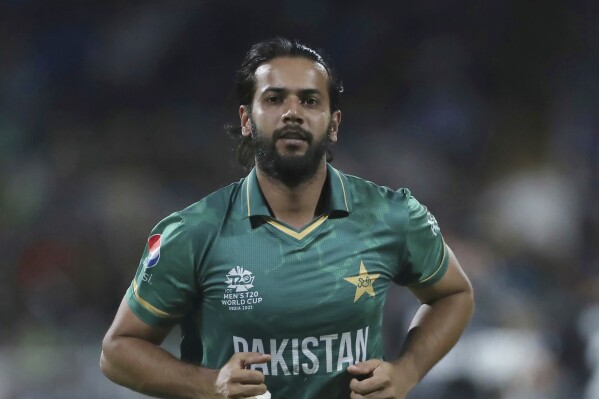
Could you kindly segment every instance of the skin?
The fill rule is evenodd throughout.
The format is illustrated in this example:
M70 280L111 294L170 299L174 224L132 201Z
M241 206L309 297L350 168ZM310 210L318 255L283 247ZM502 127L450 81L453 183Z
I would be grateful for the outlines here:
M341 111L330 112L328 89L328 74L321 65L305 58L285 58L274 59L258 67L255 73L255 90L251 114L255 124L265 136L272 137L273 130L286 126L299 126L311 132L315 142L327 135L327 127L331 121L331 141L336 143L341 116ZM295 187L289 187L266 174L258 166L257 171L258 181L265 197L277 219L297 228L303 227L314 218L318 202L326 177L326 160L323 156L319 167L312 179ZM285 156L302 156L308 148L308 142L282 139L275 142L278 153ZM243 136L249 136L252 132L249 108L241 106L239 111Z
M135 315L123 298L114 321L103 340L100 366L105 375L114 382L147 395L164 398L207 398L211 399L232 398L250 398L266 392L263 373L246 369L247 365L270 362L270 355L249 352L236 354L218 371L182 362L160 347L172 327L157 327L146 324Z
M117 383L151 396L175 398L249 398L267 392L262 373L248 369L248 365L269 362L270 355L246 352L234 354L219 371L184 363L159 347L172 327L152 327L138 319L123 299L113 323L103 341L100 365L106 376ZM412 291L422 304L413 320L400 358L393 362L371 359L348 367L347 372L354 376L350 383L351 398L403 398L422 378L454 345L468 323L474 308L472 288L453 253L449 248L448 270L440 281L428 287L412 287ZM336 142L341 116L341 111L329 112L328 75L322 65L306 59L285 57L271 60L258 68L255 74L255 90L251 111L242 105L239 111L243 135L252 135L251 117L262 134L271 137L275 130L285 126L300 126L314 135L313 143L327 133L327 127L331 124L331 141ZM276 218L299 229L311 222L317 214L318 201L326 178L326 161L324 156L313 178L295 187L288 187L257 168L258 182ZM274 145L281 156L303 156L310 145L305 141L293 139L279 139Z
M456 343L464 330L474 310L474 303L472 287L452 251L448 248L448 270L440 281L428 287L410 288L422 304L413 319L400 356L395 362L386 362L375 358L348 367L348 372L354 376L366 379L355 378L350 381L351 399L359 399L363 398L376 399L388 398L403 399L407 394L424 376Z

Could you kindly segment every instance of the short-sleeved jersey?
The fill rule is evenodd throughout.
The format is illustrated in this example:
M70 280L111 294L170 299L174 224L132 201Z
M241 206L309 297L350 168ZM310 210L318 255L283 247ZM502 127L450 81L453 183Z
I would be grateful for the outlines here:
M180 323L182 330L181 356L183 360L210 368L220 368L235 352L252 351L272 354L272 361L251 367L264 373L267 386L274 399L295 398L348 398L350 377L346 370L350 364L383 356L381 333L383 306L390 282L405 285L433 284L442 277L447 267L446 249L435 218L405 188L395 191L353 176L346 175L327 164L327 177L323 194L329 210L298 231L273 217L259 187L255 169L246 177L169 216L156 226L150 236L136 275L127 293L128 305L137 316L150 325Z

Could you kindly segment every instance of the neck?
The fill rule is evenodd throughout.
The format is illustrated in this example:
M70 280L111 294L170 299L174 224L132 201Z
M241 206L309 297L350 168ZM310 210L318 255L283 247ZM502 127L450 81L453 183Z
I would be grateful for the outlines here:
M274 214L275 218L295 228L300 229L309 223L316 215L318 204L327 175L326 163L323 161L313 177L307 181L296 186L290 187L266 174L258 166L256 169L257 178L263 194L266 200Z

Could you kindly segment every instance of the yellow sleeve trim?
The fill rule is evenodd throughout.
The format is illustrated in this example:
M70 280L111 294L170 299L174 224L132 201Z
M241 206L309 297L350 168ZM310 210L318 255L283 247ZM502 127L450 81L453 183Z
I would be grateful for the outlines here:
M182 316L176 315L172 315L161 310L157 308L139 296L138 291L138 285L135 279L133 281L133 291L137 302L144 308L153 314L160 317L165 318L179 318Z
M426 282L430 280L436 276L441 269L443 269L443 266L445 262L445 260L447 256L447 251L445 243L443 239L443 255L440 263L436 270L430 275L422 280L419 281L415 284L421 284Z

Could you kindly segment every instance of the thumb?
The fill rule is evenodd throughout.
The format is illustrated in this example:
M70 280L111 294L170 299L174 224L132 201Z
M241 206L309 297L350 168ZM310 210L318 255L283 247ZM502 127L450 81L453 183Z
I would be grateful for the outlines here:
M372 374L375 369L380 365L381 361L377 359L373 359L358 363L348 366L347 370L350 374L355 375L367 375Z

